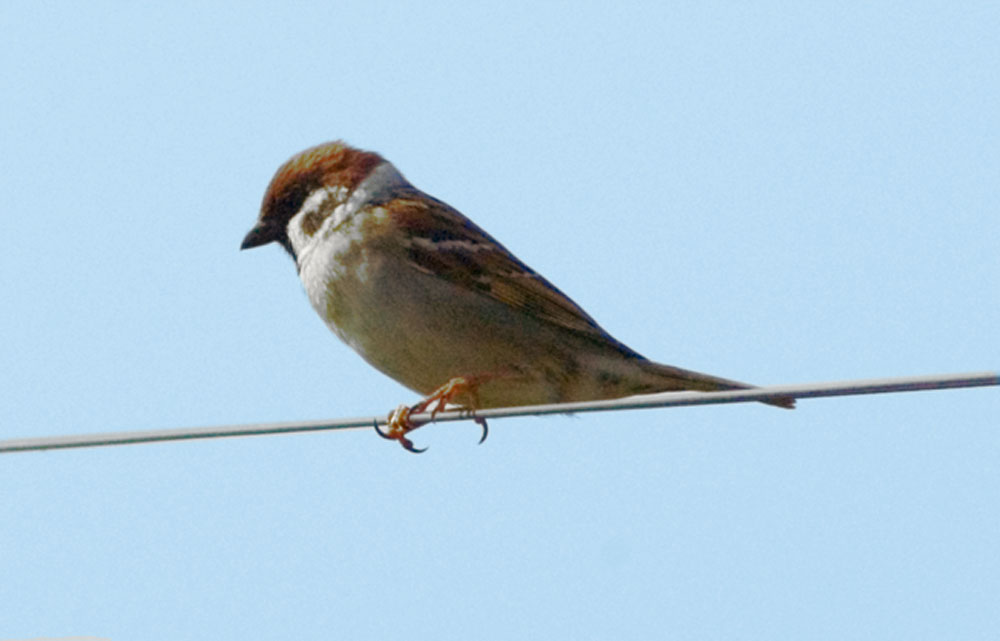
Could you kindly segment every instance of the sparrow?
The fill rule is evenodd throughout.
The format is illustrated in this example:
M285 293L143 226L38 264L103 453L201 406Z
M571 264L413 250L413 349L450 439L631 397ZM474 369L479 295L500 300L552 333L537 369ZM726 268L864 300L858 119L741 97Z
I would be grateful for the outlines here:
M373 367L427 398L413 406L401 406L391 413L383 436L417 452L407 434L418 426L408 416L431 410L432 416L449 404L474 409L596 400L679 390L709 391L750 388L747 384L651 361L612 337L576 303L456 209L416 188L390 163L377 154L334 141L304 150L282 164L266 189L257 222L242 241L241 250L277 242L291 255L311 304L329 328ZM784 408L793 408L794 398L765 401Z

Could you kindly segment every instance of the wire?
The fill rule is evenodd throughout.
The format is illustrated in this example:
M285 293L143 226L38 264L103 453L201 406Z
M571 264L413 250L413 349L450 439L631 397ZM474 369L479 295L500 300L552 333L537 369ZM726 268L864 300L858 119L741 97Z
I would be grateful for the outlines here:
M978 372L972 373L773 386L717 392L673 392L630 397L612 400L501 408L474 411L462 410L442 412L436 415L434 422L540 415L581 413L588 412L750 402L781 398L811 398L988 386L1000 385L1000 372ZM386 417L365 417L334 420L301 421L139 431L0 440L0 453L106 446L157 442L364 428L385 424ZM410 416L417 423L432 422L429 413Z

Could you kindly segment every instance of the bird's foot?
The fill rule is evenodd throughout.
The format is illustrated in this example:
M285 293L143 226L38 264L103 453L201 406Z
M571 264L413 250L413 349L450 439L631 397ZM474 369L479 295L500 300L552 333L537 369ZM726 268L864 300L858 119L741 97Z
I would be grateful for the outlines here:
M398 441L405 450L415 453L423 453L427 448L416 448L411 441L405 435L421 426L410 419L412 409L405 405L400 405L398 408L389 414L385 432L380 428L377 421L374 426L376 433L384 439Z
M416 453L420 453L427 450L414 447L411 441L405 436L410 432L420 427L424 424L413 421L410 415L426 413L430 410L431 420L451 402L453 398L461 394L469 392L474 393L476 386L464 377L455 377L436 390L426 398L412 406L401 405L389 415L385 432L381 430L377 423L375 427L376 431L380 436L389 440L396 440L407 450ZM485 419L478 418L474 421L482 427L482 435L479 443L484 442L488 434L488 429Z

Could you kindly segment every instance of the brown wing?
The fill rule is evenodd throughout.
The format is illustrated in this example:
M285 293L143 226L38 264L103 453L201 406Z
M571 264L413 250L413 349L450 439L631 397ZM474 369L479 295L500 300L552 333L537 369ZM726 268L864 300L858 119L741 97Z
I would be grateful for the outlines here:
M635 359L650 373L669 384L659 387L661 391L684 389L712 390L749 388L751 385L649 361L609 335L585 312L563 293L519 260L498 242L469 220L446 204L417 192L413 198L396 196L392 201L384 205L396 227L406 233L409 259L415 268L448 280L458 285L477 292L552 324L583 336ZM789 408L794 407L794 399L773 399L764 403Z
M416 268L449 280L458 285L481 293L542 320L602 342L618 343L603 330L583 309L541 276L518 259L497 241L452 207L423 194L413 198L398 197L386 205L396 226L407 233L409 241L409 258Z

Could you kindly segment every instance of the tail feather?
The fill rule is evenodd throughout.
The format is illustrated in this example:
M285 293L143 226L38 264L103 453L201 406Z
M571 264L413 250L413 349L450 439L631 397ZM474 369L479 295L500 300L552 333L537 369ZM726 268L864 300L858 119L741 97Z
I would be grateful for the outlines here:
M659 391L687 390L704 391L717 391L743 389L754 389L755 386L744 383L645 360L641 363L644 370L659 379L663 386ZM776 398L760 401L766 404L786 409L795 409L795 398Z

